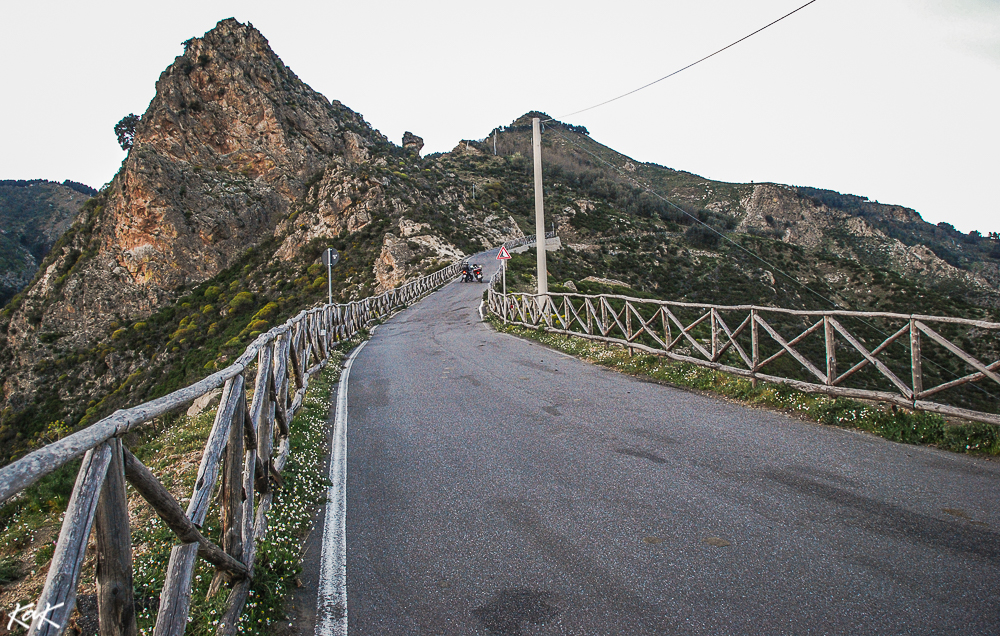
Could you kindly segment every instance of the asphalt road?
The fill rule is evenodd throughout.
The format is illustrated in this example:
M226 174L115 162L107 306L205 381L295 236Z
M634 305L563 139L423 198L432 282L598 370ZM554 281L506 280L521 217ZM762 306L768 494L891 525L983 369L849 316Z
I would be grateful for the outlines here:
M1000 634L1000 465L996 462L894 443L645 382L585 363L493 330L478 320L477 307L485 285L453 283L382 325L354 363L348 391L347 528L348 623L351 635L440 634Z

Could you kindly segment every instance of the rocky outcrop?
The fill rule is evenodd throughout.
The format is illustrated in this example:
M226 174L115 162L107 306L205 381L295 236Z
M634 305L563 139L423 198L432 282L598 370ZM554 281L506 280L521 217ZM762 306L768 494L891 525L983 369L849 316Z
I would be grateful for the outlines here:
M327 100L299 80L271 50L265 38L251 26L228 19L203 36L185 42L185 52L159 76L156 95L138 124L133 146L86 230L53 261L45 275L29 292L26 304L45 304L44 328L58 329L79 343L93 339L118 317L141 315L169 300L182 287L203 281L222 270L245 250L272 235L277 222L288 215L292 203L305 193L308 180L322 173L334 155L354 156L371 141L355 131L378 137L356 114ZM53 284L55 272L66 272L65 260L78 253L89 253L57 291ZM33 331L15 317L21 334Z
M410 152L415 152L418 156L424 145L424 140L420 137L408 131L403 134L402 143L404 149Z

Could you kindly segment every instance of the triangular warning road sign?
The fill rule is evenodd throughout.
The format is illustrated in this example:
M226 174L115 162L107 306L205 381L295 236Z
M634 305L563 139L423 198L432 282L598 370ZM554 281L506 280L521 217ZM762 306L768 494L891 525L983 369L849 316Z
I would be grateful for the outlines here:
M500 250L496 258L498 260L506 260L511 259L511 256L507 250L505 246L501 246Z

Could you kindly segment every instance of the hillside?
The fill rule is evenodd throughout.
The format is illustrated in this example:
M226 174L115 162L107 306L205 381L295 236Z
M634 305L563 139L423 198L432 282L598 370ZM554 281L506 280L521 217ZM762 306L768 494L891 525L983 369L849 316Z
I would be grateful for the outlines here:
M581 129L551 122L543 134L543 159L547 220L555 225L565 248L548 256L549 289L556 292L611 293L675 301L727 305L751 304L813 311L840 309L949 316L1000 321L1000 297L995 282L998 262L995 239L972 235L956 241L953 230L924 223L915 211L830 192L772 184L732 184L709 181L697 175L634 161L594 141ZM533 221L533 191L531 170L529 114L466 149L464 144L448 155L456 170L479 184L479 190L501 214L509 213L528 227ZM931 385L968 374L968 367L946 351L924 347L924 379ZM935 397L955 406L995 412L998 402L993 387L966 386ZM1000 359L1000 343L975 331L953 331L947 335L984 361ZM523 254L510 261L508 289L532 292L536 289L534 254ZM861 341L873 348L900 327L896 324L844 319ZM888 352L897 374L910 375L909 350L900 344ZM872 390L892 389L871 368L855 377ZM799 320L787 320L778 326L789 339L810 326ZM794 378L806 373L790 358L782 371ZM837 355L854 364L861 358L848 347ZM823 350L808 350L814 360L823 361ZM493 154L493 135L497 135L497 155Z
M313 91L285 66L258 31L229 18L200 38L193 38L157 81L157 92L137 127L134 143L121 168L101 194L89 200L75 223L54 245L34 283L11 301L0 315L0 365L5 369L0 423L1 463L123 406L161 395L224 364L259 332L325 297L327 281L317 258L328 244L343 254L333 278L337 300L361 298L520 233L514 223L472 203L470 186L435 163L419 159L420 139L410 134L408 148L393 144L354 111Z
M727 297L751 295L755 302L791 307L830 306L822 297L831 297L839 305L857 309L886 307L963 314L993 314L1000 306L1000 242L976 233L961 235L947 225L929 225L913 210L828 191L773 184L730 184L657 165L639 163L598 143L579 128L551 121L543 135L543 160L547 217L570 247L563 256L574 263L563 272L627 279L634 288L663 298L726 302ZM479 141L472 141L447 155L462 175L477 182L484 197L502 213L510 213L528 228L533 224L529 113ZM877 285L864 291L856 285L862 278ZM821 294L804 292L803 283ZM915 302L919 294L932 300Z
M0 306L4 305L18 292L30 283L43 259L56 241L69 227L78 214L83 203L98 192L87 186L67 180L60 183L37 179L33 180L0 180Z

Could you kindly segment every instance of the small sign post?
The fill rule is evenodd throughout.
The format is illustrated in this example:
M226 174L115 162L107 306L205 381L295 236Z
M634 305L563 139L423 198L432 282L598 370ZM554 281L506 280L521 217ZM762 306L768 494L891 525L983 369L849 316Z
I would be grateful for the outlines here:
M332 304L332 267L336 265L339 260L339 254L337 250L329 246L324 252L322 258L323 264L327 266L328 270L328 304Z
M507 305L506 278L506 263L511 257L505 246L501 246L501 247L496 258L501 262L503 285L503 298L504 308L503 315L504 323L507 324Z

